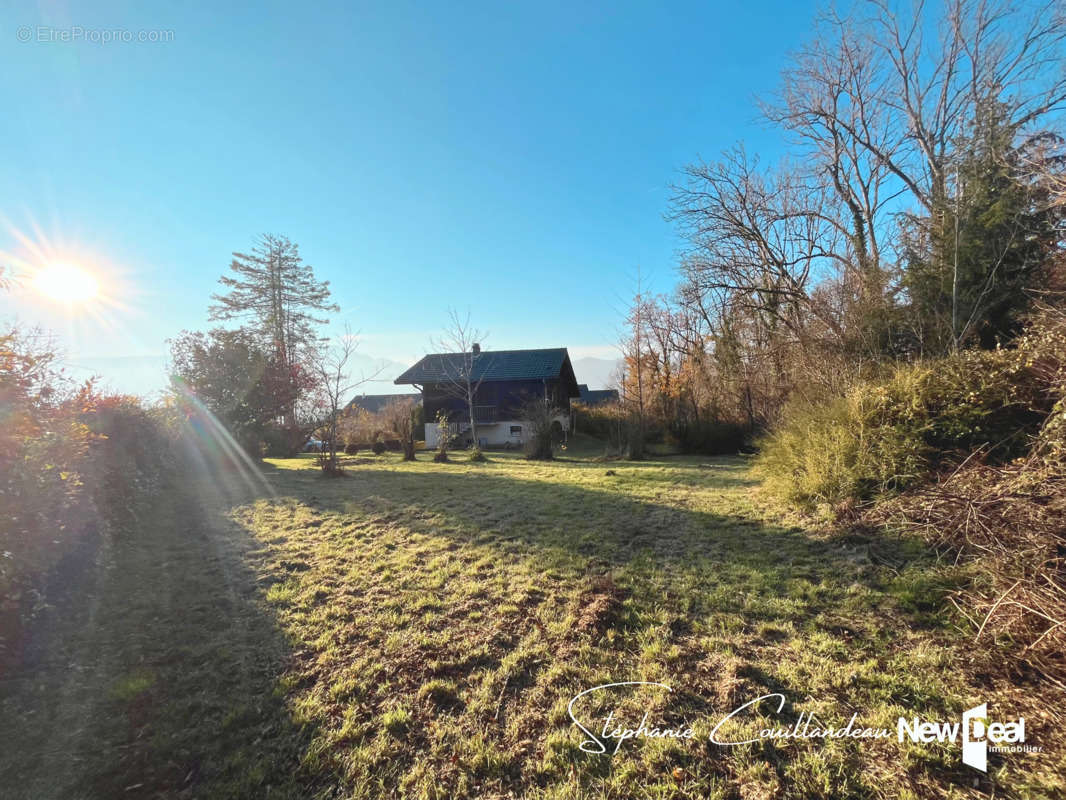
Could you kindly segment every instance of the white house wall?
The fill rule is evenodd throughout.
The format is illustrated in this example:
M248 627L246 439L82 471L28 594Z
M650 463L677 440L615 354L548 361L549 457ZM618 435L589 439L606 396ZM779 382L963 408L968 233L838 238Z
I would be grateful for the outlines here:
M523 444L529 439L530 423L520 420L507 420L494 423L479 424L477 430L478 438L485 441L485 446L492 447L500 447L509 443L516 446ZM425 426L425 446L430 449L435 449L439 442L438 424L427 422ZM559 422L565 432L569 430L569 416L560 415L554 419ZM512 426L521 427L521 432L516 434L511 433ZM464 432L470 428L468 424L462 427Z

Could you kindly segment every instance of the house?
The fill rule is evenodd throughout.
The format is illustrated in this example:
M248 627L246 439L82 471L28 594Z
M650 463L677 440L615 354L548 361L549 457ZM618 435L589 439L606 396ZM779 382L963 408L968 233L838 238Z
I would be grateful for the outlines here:
M594 390L590 390L587 384L579 384L579 390L580 396L579 401L582 405L589 406L599 405L618 401L619 397L618 391L614 389Z
M543 399L560 410L556 422L561 432L570 431L570 400L580 395L567 348L491 351L482 352L476 343L470 353L444 353L427 355L397 378L394 383L414 385L421 390L426 422L425 442L428 448L438 444L437 415L440 410L448 413L453 432L470 442L469 416L465 394L465 376L469 366L471 383L477 385L474 408L479 446L519 446L530 438L529 423L521 418L521 408L532 399Z
M346 412L357 408L376 415L393 401L413 400L416 404L421 402L421 397L417 394L407 393L409 394L394 394L360 395L352 399L346 407Z

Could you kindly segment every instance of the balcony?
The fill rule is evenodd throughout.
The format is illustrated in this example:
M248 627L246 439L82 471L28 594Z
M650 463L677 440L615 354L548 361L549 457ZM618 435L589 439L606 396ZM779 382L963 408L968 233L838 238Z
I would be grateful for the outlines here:
M498 410L497 406L476 405L474 408L474 415L476 423L481 424L490 424L498 421Z

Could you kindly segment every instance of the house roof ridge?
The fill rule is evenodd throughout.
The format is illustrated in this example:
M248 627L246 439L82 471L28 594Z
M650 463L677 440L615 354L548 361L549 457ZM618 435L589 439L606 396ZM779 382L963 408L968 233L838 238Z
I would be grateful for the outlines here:
M568 351L568 347L561 347L531 348L521 348L501 350L488 350L484 349L480 350L478 354L483 354L494 353L498 354L544 352ZM466 351L453 351L455 352L432 353L425 354L423 358L435 356L454 355L463 355Z
M530 348L507 350L482 350L476 358L470 358L468 352L426 354L394 380L395 384L414 384L438 381L449 377L449 373L455 372L468 358L478 381L537 380L562 377L571 384L575 397L577 391L568 349L566 346L549 348Z

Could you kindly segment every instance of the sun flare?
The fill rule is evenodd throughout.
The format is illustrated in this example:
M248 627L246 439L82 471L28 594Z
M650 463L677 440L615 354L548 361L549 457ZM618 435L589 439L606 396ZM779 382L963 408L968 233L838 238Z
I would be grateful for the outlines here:
M36 289L46 296L57 301L69 303L77 303L89 301L99 294L99 283L93 275L83 269L70 264L56 263L41 269L34 278L33 283Z

